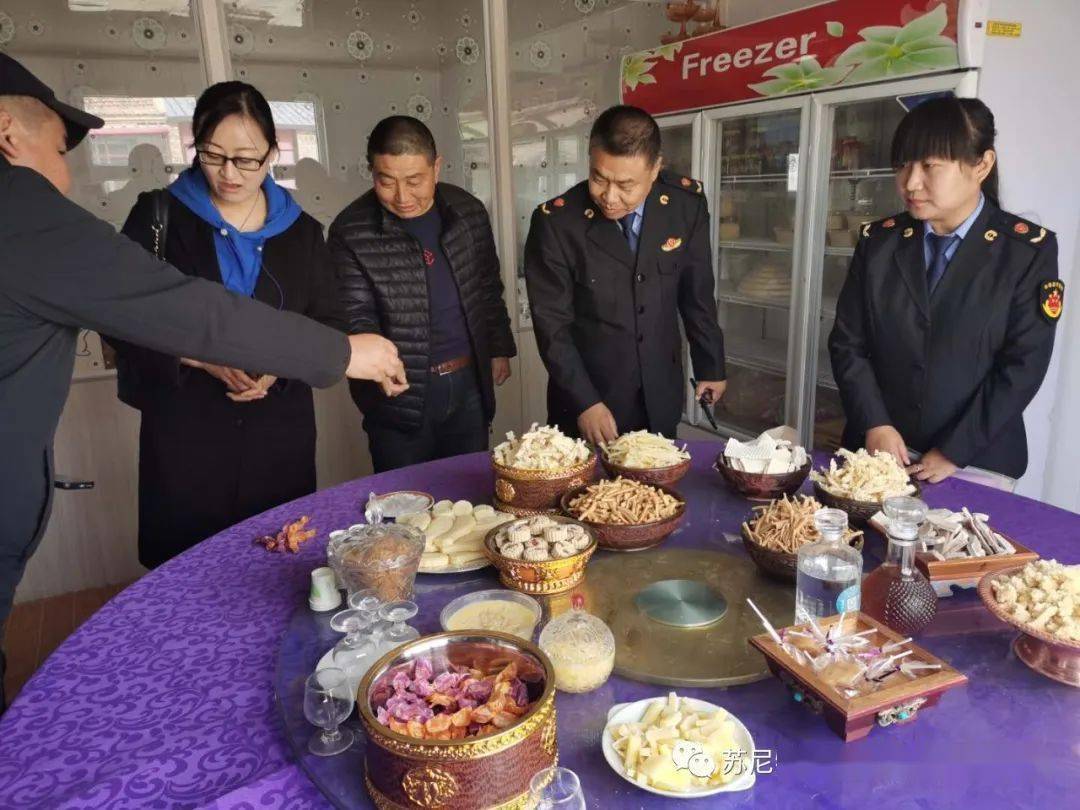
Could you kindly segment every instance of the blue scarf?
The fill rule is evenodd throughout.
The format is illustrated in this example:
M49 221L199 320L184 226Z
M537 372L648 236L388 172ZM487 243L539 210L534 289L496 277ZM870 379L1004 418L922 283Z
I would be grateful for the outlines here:
M169 187L170 193L213 229L215 246L222 282L226 288L249 297L253 294L262 265L262 249L265 241L286 231L300 216L301 208L288 192L267 175L262 185L267 204L267 213L264 225L257 231L241 232L225 221L212 201L209 186L201 170L196 166L184 171Z

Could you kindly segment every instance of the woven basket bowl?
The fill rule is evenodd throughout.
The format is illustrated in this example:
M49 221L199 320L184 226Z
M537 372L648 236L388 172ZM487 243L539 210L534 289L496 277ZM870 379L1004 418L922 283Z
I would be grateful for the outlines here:
M561 515L548 515L555 522L581 525L592 539L591 544L581 551L568 557L544 561L531 561L512 559L503 556L496 550L495 541L496 533L506 526L495 527L485 536L484 551L487 557L498 570L501 583L508 588L531 595L548 595L562 593L575 587L583 579L587 563L597 549L596 534L589 525Z
M809 474L813 463L808 459L804 465L793 472L781 474L750 473L733 469L726 463L722 451L717 457L713 465L733 491L751 500L771 501L785 495L792 495L798 491Z
M679 501L679 505L674 515L661 520L643 524L633 525L606 524L587 521L579 521L593 532L597 539L599 548L611 551L627 552L645 550L659 545L680 526L685 516L686 501L677 491L663 487L659 488ZM564 494L560 503L563 514L573 518L569 503L587 487L581 487Z
M873 515L882 509L882 503L856 500L833 495L816 482L813 484L814 496L823 506L842 510L848 514L851 524L855 526L866 526ZM909 494L913 497L919 497L921 488L917 480L911 478L910 482L916 490Z
M604 469L611 478L621 477L660 487L672 487L686 475L690 468L690 459L686 459L674 465L657 468L635 468L621 466L608 461L602 457L601 459Z
M741 528L741 534L744 547L755 564L765 575L777 580L792 583L796 582L797 570L797 555L793 553L782 552L769 549L759 544L749 533L746 525L756 515L751 515ZM862 550L864 539L862 533L858 533L849 539L848 544L857 549Z
M561 495L569 490L584 486L596 477L597 458L594 452L586 460L576 465L559 470L524 470L502 466L492 459L492 466L495 476L495 499L515 514L533 514L549 511L557 511Z

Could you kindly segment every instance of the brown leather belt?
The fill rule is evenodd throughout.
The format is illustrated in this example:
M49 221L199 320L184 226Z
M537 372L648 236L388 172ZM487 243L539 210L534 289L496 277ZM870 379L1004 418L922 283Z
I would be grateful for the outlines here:
M471 364L472 360L471 356L466 355L439 363L430 367L430 372L441 376L453 373L461 370L467 367Z

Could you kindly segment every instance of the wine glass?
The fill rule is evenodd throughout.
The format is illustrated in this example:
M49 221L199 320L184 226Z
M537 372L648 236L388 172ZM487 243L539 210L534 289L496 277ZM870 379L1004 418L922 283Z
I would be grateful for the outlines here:
M362 643L364 634L375 621L374 616L368 612L350 608L335 613L330 622L332 629L346 634L345 638L340 642L338 646L358 647Z
M536 773L530 783L530 796L529 807L538 810L586 810L586 805L579 778L572 770L562 767L548 767Z
M373 614L377 612L382 603L381 601L372 589L362 589L356 591L349 595L348 603L350 608Z
M405 623L418 614L418 605L412 601L400 600L386 603L378 611L379 618L390 624L383 634L383 642L390 647L394 647L420 637L420 632L414 628L409 626Z
M305 682L304 699L304 713L307 720L323 730L310 738L308 748L311 753L320 756L330 756L338 754L348 749L355 739L352 730L339 728L340 724L350 715L354 702L353 692L345 672L336 668L326 668L309 675Z

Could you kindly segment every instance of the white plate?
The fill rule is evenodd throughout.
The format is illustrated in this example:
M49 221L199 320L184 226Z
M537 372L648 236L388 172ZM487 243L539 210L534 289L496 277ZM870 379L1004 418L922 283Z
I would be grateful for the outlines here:
M624 772L621 755L614 749L614 738L611 729L613 725L640 721L650 704L657 700L665 700L667 697L655 697L634 702L614 705L608 712L608 722L602 735L602 749L609 766L619 775L631 784L654 794L677 799L691 799L709 796L719 793L743 791L752 787L757 779L752 768L728 784L686 791L671 791L640 784ZM735 739L742 750L752 755L755 749L753 739L744 724L732 714L727 713L728 718L736 725ZM694 711L717 711L723 707L702 700L681 697Z
M418 569L418 573L425 574L441 575L462 573L476 571L487 567L492 564L487 558L458 566L449 566L444 568L434 569L426 569L422 566Z
M429 510L435 504L435 499L430 493L408 490L390 492L376 496L376 500L382 505L384 510L383 515L386 520L394 519L405 515ZM412 501L407 504L403 504L396 506L389 502L393 498L402 499L408 498ZM361 505L362 509L366 507L366 499Z

